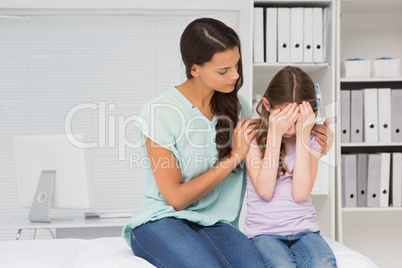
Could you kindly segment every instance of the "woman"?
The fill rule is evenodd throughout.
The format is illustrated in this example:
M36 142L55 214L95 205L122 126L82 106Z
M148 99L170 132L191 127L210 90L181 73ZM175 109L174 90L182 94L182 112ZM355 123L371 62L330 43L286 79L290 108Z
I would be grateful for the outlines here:
M203 18L191 22L183 32L180 43L182 57L186 68L187 80L182 84L171 89L145 105L135 126L136 134L143 146L144 152L149 161L149 166L145 171L143 190L144 195L137 211L123 230L123 235L129 243L134 253L159 267L264 267L261 257L253 244L237 227L245 190L244 170L240 166L255 135L252 131L256 126L256 121L248 118L252 114L246 100L237 94L243 82L241 48L238 36L233 30L217 19ZM327 126L318 126L317 131L326 133ZM329 136L328 148L332 145L331 134ZM326 135L319 134L322 140L327 140Z

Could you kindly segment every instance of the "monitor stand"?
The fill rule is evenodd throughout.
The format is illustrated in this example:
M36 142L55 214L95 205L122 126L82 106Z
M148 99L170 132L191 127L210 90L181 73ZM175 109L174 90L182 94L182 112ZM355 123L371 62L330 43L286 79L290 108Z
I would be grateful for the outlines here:
M32 222L46 222L50 223L51 221L49 215L50 208L53 188L56 172L52 170L43 170L40 177L30 211L29 216L29 220Z

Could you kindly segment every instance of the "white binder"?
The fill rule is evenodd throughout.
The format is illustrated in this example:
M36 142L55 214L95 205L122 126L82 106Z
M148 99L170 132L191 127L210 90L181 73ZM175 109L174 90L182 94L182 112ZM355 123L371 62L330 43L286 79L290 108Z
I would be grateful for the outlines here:
M401 207L402 205L402 153L397 152L399 153L392 153L392 184L391 182L392 188L392 199L391 197L393 207Z
M391 128L391 89L389 88L379 88L378 91L378 109L379 131L379 142L388 143L392 142L391 141L391 133L392 135ZM400 105L402 104L401 102Z
M303 15L304 15L303 8L298 7L294 7L290 9L290 40L291 44L290 53L290 61L299 63L303 62L303 46L304 48L303 41L303 29L304 27L303 22L304 24Z
M308 7L307 7L305 8L304 9L304 36L303 41L304 45L303 54L303 58L304 62L313 62L313 9Z
M363 91L361 90L351 90L351 103L350 101L351 108L350 117L351 115L350 121L351 119L350 126L350 141L353 143L359 143L363 142L363 102L364 104L363 95Z
M372 143L376 143L379 141L378 136L378 103L377 96L378 96L376 88L370 88L368 89L364 89L364 142Z
M368 158L367 191L367 207L379 207L380 205L380 189L381 185L380 181L381 171L381 155L379 154L370 154L369 153Z
M277 20L277 8L271 7L267 8L266 9L266 58L266 62L272 63L277 62L277 29L278 25Z
M392 128L392 142L402 142L402 89L392 89L392 94L391 92L392 98L392 105L391 103L392 109L392 118L391 122Z
M342 186L343 184L342 191L342 195L343 207L357 207L357 199L356 195L357 189L357 158L356 154L351 154L349 155L342 155Z
M322 62L323 60L323 9L318 7L314 7L313 10L313 61L316 62Z
M278 8L278 62L290 62L290 8L287 8L282 7Z
M390 167L391 153L381 153L381 166L380 187L380 207L388 207L389 205L389 193L390 173Z
M344 143L349 143L350 141L350 94L350 90L341 90L341 101L340 105L341 111L340 109L341 117L341 142Z
M254 7L254 25L253 30L254 28L253 37L253 58L254 62L259 63L264 62L264 18L263 20L264 14L264 8L260 7Z
M366 207L367 205L367 168L368 168L367 164L368 158L368 154L357 154L357 206L360 207Z

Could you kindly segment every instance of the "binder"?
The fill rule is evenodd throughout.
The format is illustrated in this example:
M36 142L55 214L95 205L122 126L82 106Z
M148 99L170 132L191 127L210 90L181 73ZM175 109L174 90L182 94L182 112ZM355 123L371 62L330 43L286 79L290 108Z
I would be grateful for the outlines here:
M342 195L343 207L357 207L357 199L356 195L357 189L357 180L356 182L357 174L357 154L351 154L349 155L342 155L342 186L343 184L342 191Z
M254 62L258 63L260 62L264 62L264 18L263 20L264 14L264 8L260 7L254 7L254 22L253 43L253 58Z
M391 153L381 153L381 164L380 185L380 207L388 207L389 205L389 193L390 173L390 167Z
M304 62L313 62L313 8L306 7L305 9L304 7L304 16L303 14L304 20L304 32L303 41L304 45L303 54L303 58Z
M367 164L368 158L368 154L357 154L357 206L360 207L366 207L367 205L367 168L368 168Z
M350 106L350 90L341 90L341 101L340 105L341 111L340 109L341 117L341 142L344 143L349 143L350 141Z
M303 8L298 7L294 7L290 9L290 41L291 45L290 52L290 61L299 63L303 62L303 34L304 22L303 18L304 12Z
M266 62L272 63L277 62L277 29L278 25L277 21L278 17L277 12L277 8L271 7L267 8L266 9L266 51Z
M391 103L392 115L391 124L392 128L392 142L402 142L402 89L392 89L391 93L392 99Z
M391 127L391 88L379 88L378 91L378 110L379 132L379 142L388 143L392 142L391 141L391 134L392 136Z
M363 142L363 91L359 90L352 90L351 93L351 101L350 106L351 104L351 110L350 114L351 116L350 121L351 119L350 126L350 141L353 143L359 143Z
M392 196L391 200L393 207L401 207L402 205L402 153L392 153L392 184L391 182L392 188Z
M373 88L364 89L364 141L370 143L377 143L379 139L378 138L378 103L377 99L378 99L377 89Z
M322 62L323 60L323 9L318 7L314 7L313 10L313 61L316 62Z
M379 207L380 205L380 190L381 182L380 184L381 159L381 155L379 154L369 154L368 157L368 163L367 186L367 207Z
M278 48L278 62L290 62L290 8L289 8L282 7L278 8Z

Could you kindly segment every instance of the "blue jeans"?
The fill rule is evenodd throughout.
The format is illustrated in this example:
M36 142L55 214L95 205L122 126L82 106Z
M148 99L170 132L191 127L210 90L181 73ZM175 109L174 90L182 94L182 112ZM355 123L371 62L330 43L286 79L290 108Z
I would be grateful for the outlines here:
M252 240L260 252L266 267L272 267L276 268L283 267L296 267L300 268L307 267L326 268L333 267L337 267L335 257L330 247L322 237L319 232L305 232L290 236L268 235L261 235L254 238Z
M146 223L133 229L131 235L131 244L132 250L136 256L142 257L157 267L172 267L176 268L183 267L189 268L190 267L210 268L221 267L249 267L251 268L264 267L261 257L257 249L251 241L240 231L229 224L220 222L208 227L203 226L184 220L169 217L155 221Z

